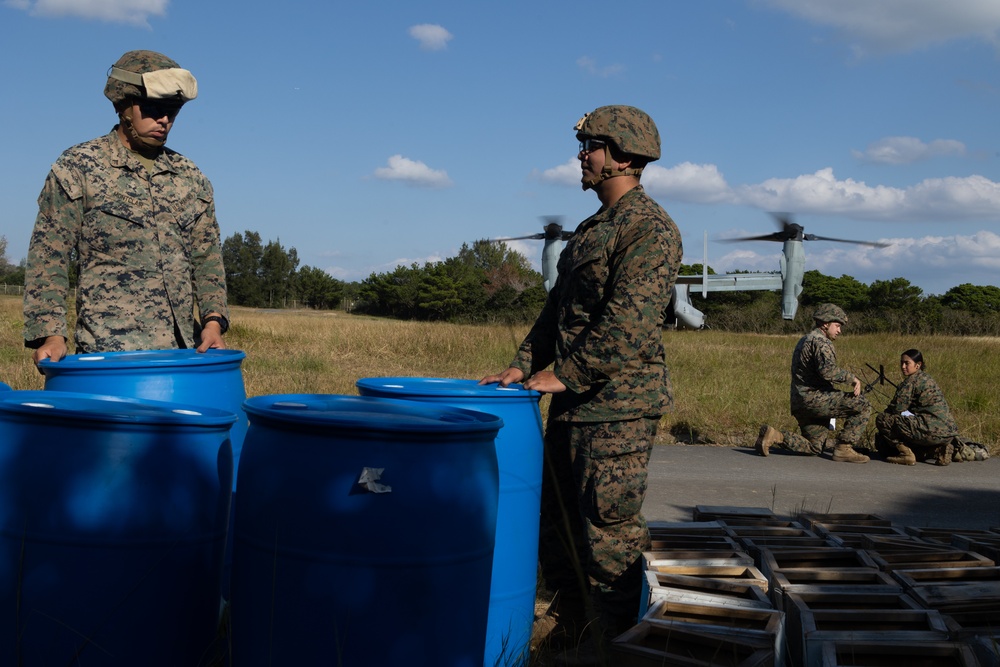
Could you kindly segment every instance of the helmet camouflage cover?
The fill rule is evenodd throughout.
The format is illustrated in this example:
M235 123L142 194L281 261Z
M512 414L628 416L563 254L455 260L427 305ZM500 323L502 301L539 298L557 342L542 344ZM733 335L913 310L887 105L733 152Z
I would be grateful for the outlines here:
M578 138L589 137L605 139L623 153L643 157L650 161L659 160L661 153L660 137L654 121L643 111L634 107L623 105L613 105L600 107L585 115L575 126Z
M831 322L836 322L847 326L848 318L844 310L840 307L831 303L824 303L817 307L813 315L813 320L824 323Z
M193 75L187 70L181 68L175 61L160 53L146 50L137 50L124 53L110 69L104 92L105 96L116 105L130 98L173 99L183 103L197 98L197 83Z

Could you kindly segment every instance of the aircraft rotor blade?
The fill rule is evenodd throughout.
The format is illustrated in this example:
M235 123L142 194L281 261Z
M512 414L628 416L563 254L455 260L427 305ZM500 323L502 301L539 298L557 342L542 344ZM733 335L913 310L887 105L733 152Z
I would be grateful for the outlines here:
M538 233L530 235L513 237L496 238L490 240L494 241L499 241L530 240L542 240L546 237L544 233Z
M810 234L803 235L803 240L813 240L828 241L861 245L877 248L883 248L888 247L892 244L885 243L854 240L827 237Z
M781 232L777 232L772 234L756 236L719 239L716 241L726 243L731 243L745 241L770 241L783 242L789 239L787 234Z

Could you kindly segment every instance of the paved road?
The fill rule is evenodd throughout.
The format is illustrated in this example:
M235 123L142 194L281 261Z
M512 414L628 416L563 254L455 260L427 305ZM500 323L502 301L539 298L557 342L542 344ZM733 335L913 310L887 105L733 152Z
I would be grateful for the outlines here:
M793 517L801 509L814 512L878 514L900 526L984 529L1000 526L1000 456L981 462L953 463L945 468L921 462L913 466L900 466L877 460L862 464L835 463L826 458L792 455L773 450L769 457L760 457L750 448L733 448L697 445L659 445L654 448L649 468L649 486L643 509L648 520L673 521L692 521L695 505L766 507L782 517Z

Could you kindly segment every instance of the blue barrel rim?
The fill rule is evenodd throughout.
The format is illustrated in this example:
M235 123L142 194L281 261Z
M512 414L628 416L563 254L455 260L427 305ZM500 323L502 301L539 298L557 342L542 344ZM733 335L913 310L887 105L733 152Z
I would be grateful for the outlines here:
M482 398L502 400L530 398L534 400L540 399L542 394L535 390L526 389L522 384L512 384L506 387L501 387L496 383L480 385L478 380L454 378L403 376L360 378L354 385L360 389L379 392L401 398L418 395L424 398Z
M252 425L255 417L300 426L317 426L347 428L362 432L382 433L443 434L463 434L479 432L498 432L503 426L503 420L499 416L479 411L393 398L370 397L332 394L275 394L248 398L242 405Z
M180 403L100 394L38 390L0 392L0 414L25 418L62 418L95 423L118 423L123 424L217 428L224 427L228 430L239 418L235 413L217 408Z
M102 352L68 355L59 361L44 359L39 361L38 367L47 376L67 372L77 372L89 370L122 370L169 367L171 369L188 366L196 367L233 364L246 358L246 354L243 350L227 349L210 349L200 353L192 349L170 349L168 350L145 350Z

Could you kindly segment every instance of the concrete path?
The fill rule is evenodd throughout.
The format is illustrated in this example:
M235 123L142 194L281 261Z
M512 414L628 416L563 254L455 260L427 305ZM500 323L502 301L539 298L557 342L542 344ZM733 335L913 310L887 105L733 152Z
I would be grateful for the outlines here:
M750 448L733 448L699 445L657 445L653 451L649 468L649 486L643 508L647 520L672 521L691 521L696 505L764 507L783 517L794 517L799 510L827 513L855 513L878 514L900 526L981 529L1000 527L1000 456L981 462L953 463L945 468L920 462L913 466L900 466L877 460L864 464L835 463L827 458L794 455L772 450L770 457L760 457Z

